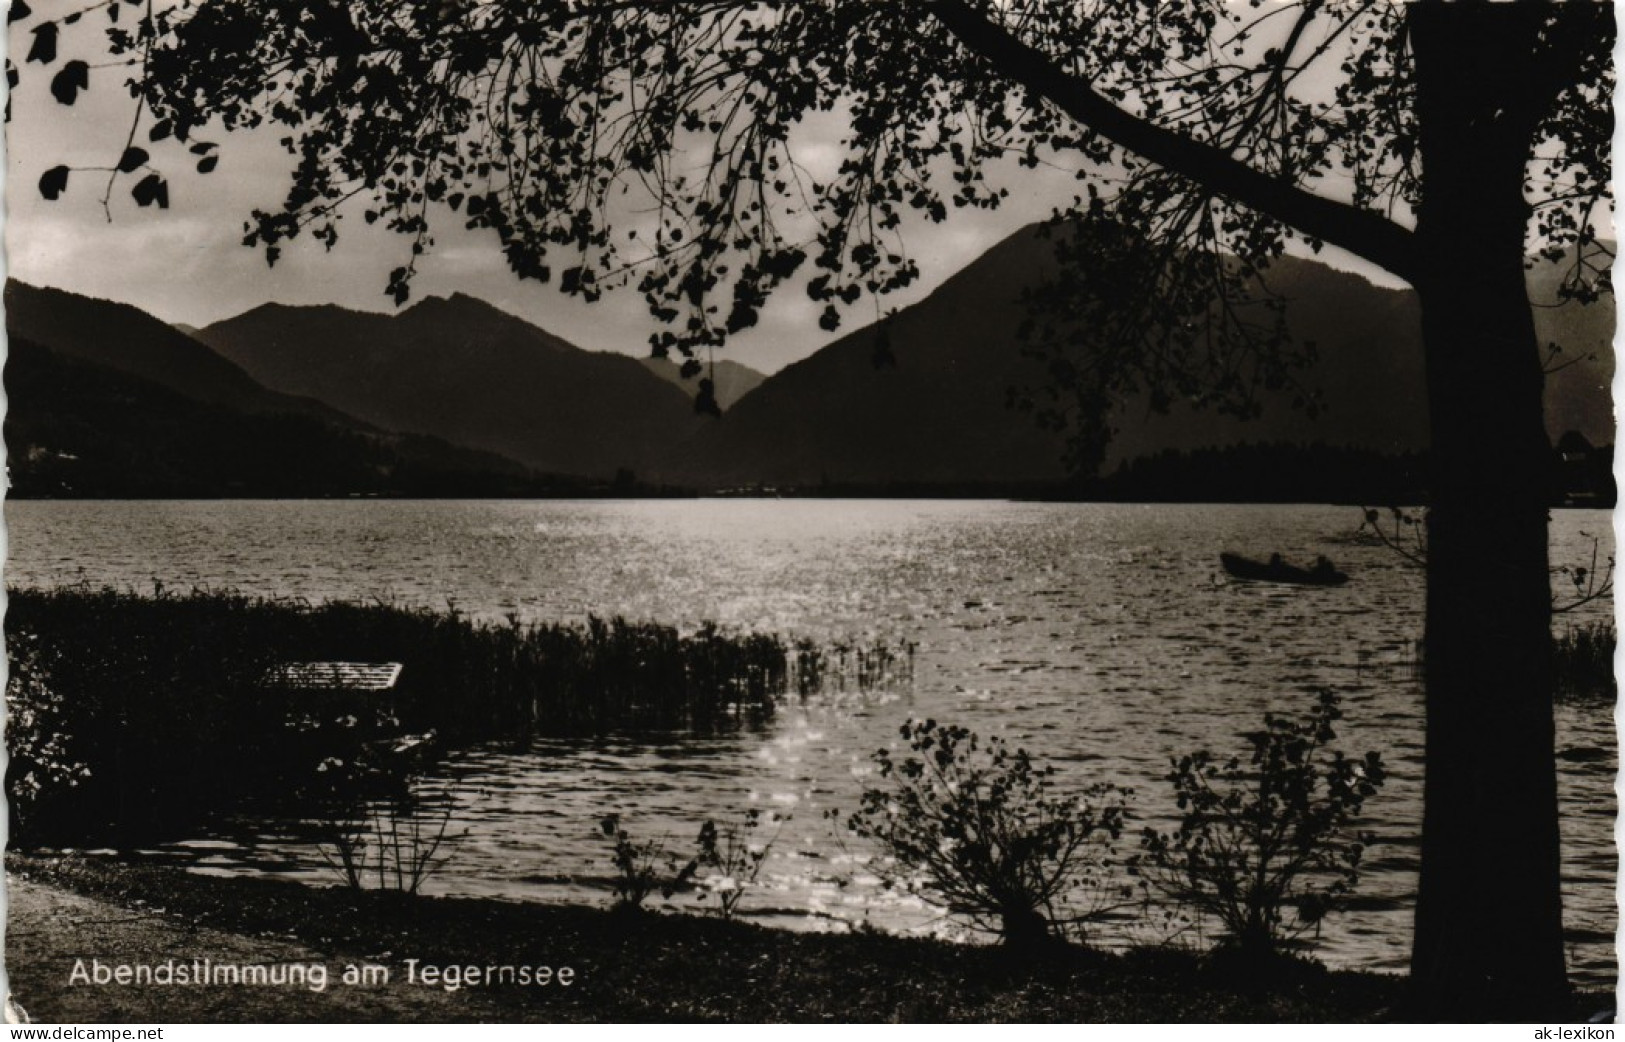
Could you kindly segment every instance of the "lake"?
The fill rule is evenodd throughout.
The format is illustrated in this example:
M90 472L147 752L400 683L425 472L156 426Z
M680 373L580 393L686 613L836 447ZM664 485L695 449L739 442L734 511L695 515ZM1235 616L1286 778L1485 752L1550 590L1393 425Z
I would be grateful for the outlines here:
M874 777L873 750L896 745L902 722L924 716L1003 736L1057 769L1067 787L1107 781L1135 788L1136 825L1172 820L1169 757L1203 748L1238 753L1265 713L1304 713L1325 687L1343 695L1342 749L1381 752L1392 778L1366 809L1374 833L1355 907L1327 923L1317 951L1332 965L1402 971L1406 964L1420 825L1422 714L1414 661L1422 627L1423 577L1391 551L1357 537L1359 509L1316 506L1094 505L948 501L690 500L539 502L8 502L8 583L231 588L280 597L384 600L458 610L490 620L573 621L593 614L784 633L829 642L878 639L916 646L913 684L884 692L833 691L784 709L765 730L702 738L674 734L472 748L455 752L425 784L455 799L461 842L428 891L523 900L607 902L611 867L598 820L615 811L632 834L687 849L702 820L737 820L747 807L788 816L743 911L779 925L840 930L865 921L882 929L956 935L935 909L881 885L866 847L825 815L851 812ZM1567 923L1574 977L1591 988L1614 986L1616 741L1611 706L1561 705L1558 722ZM263 871L319 883L334 881L293 822L232 822L151 853L211 872ZM1352 576L1342 588L1277 587L1227 582L1217 563L1221 549L1304 562L1324 553ZM1589 564L1595 537L1602 560L1613 552L1607 511L1553 512L1553 563ZM1558 627L1612 616L1606 600L1559 618ZM1112 943L1158 939L1149 924L1116 926Z

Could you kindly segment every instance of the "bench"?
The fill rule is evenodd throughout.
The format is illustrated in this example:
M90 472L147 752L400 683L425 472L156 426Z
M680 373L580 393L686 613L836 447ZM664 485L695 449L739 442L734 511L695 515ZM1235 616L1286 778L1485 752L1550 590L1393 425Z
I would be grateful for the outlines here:
M373 692L389 691L395 687L403 667L399 662L374 663L335 661L318 661L314 662L293 662L278 664L269 670L264 682L267 687L338 691Z

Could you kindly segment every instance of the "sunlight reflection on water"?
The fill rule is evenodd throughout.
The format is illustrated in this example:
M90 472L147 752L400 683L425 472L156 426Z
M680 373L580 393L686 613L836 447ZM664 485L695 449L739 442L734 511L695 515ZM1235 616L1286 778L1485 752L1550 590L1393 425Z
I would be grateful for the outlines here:
M895 742L898 725L917 714L1006 735L1080 786L1104 779L1134 787L1141 821L1166 821L1174 809L1163 778L1170 755L1203 747L1232 751L1266 711L1299 712L1326 686L1344 694L1343 748L1381 750L1393 777L1369 809L1378 844L1369 853L1357 908L1329 923L1320 949L1328 962L1396 971L1405 968L1420 816L1421 704L1411 666L1421 629L1422 577L1385 549L1352 539L1360 512L1341 507L1068 505L989 502L704 500L650 502L401 502L9 503L12 584L197 585L288 597L398 600L495 619L578 620L591 613L696 626L700 622L830 640L872 636L918 643L913 690L878 697L830 696L785 710L766 732L715 737L643 736L463 750L450 757L435 782L455 788L465 840L429 890L529 900L606 901L610 863L597 820L615 810L637 837L665 836L685 849L704 818L734 819L749 806L791 815L744 910L785 924L833 928L864 919L886 929L944 932L949 926L928 905L878 887L864 846L823 816L855 809L875 748ZM1613 986L1615 737L1610 707L1562 707L1558 720L1565 851L1565 900L1576 978L1592 986ZM207 871L267 870L313 880L326 878L292 826L258 823L235 844L207 836L168 852ZM1222 549L1305 561L1325 552L1353 577L1338 590L1227 584L1216 563ZM1554 513L1553 562L1585 562L1594 533L1611 553L1607 513ZM1589 617L1607 617L1612 604L1599 601Z

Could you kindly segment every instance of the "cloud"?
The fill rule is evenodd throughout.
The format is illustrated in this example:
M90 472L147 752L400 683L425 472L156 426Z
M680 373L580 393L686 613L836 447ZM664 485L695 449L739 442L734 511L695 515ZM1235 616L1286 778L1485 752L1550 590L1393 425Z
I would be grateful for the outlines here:
M226 135L218 126L201 135L221 142L219 167L208 176L195 171L196 158L175 140L150 144L139 127L135 140L151 152L150 163L168 179L171 209L141 208L128 194L135 177L116 179L104 214L108 175L128 137L135 104L119 85L120 69L97 66L76 106L61 106L48 94L49 71L25 62L7 138L7 240L10 273L23 280L136 304L169 321L204 326L270 301L298 304L332 303L355 309L384 311L393 306L384 293L390 271L411 257L407 240L361 221L359 200L341 223L339 245L330 253L306 238L288 243L277 266L268 269L262 253L242 246L243 224L253 209L275 207L285 194L293 161L278 144L283 128L265 128ZM653 325L636 290L612 293L593 306L510 274L490 231L467 231L444 213L434 229L437 245L418 264L417 295L463 292L483 298L586 348L645 355ZM998 210L953 211L943 225L916 216L904 222L904 244L923 272L920 283L882 301L882 309L907 307L1007 235L1070 201L1078 188L1069 170L1042 168L1005 174L1012 194ZM816 324L820 308L806 298L803 280L786 285L763 312L759 325L731 341L726 355L769 372L809 354L834 338ZM794 144L808 175L828 180L842 159L843 116L836 112L812 114L797 127ZM101 170L74 169L66 193L55 203L42 199L36 186L44 170L62 163ZM652 236L654 215L628 206L616 238L625 243L629 227ZM850 310L839 334L855 328L873 313L867 303Z
M208 176L195 172L196 157L173 139L151 144L141 126L134 138L168 182L171 209L140 208L128 194L137 177L119 176L103 210L109 175L129 134L135 103L118 85L121 69L94 67L90 87L72 107L59 105L48 93L49 69L25 64L8 134L7 181L9 268L19 279L136 304L169 321L203 326L272 300L293 304L332 303L363 310L388 310L392 305L384 293L389 271L410 257L407 240L361 221L359 204L340 225L340 243L331 253L305 239L286 244L277 266L268 268L261 252L241 246L243 224L253 209L275 207L285 193L293 161L278 144L283 128L226 133L217 126L200 135L221 142L219 167ZM489 231L468 231L442 213L433 250L418 261L417 295L464 292L484 298L587 348L644 355L653 325L636 291L613 292L593 306L511 275ZM763 314L761 325L729 344L728 355L771 371L830 341L800 283L786 286ZM1002 221L968 213L945 229L927 224L909 230L910 248L927 276L924 283L886 306L905 306L1028 218L1022 213ZM797 128L797 147L810 176L828 179L840 161L844 119L832 114L813 114ZM74 167L67 191L55 203L44 200L36 189L41 173L59 163ZM64 53L88 53L96 47L94 19L85 19L75 44L64 41ZM627 211L619 239L634 226L647 238L654 230L653 214ZM845 328L861 322L861 308Z

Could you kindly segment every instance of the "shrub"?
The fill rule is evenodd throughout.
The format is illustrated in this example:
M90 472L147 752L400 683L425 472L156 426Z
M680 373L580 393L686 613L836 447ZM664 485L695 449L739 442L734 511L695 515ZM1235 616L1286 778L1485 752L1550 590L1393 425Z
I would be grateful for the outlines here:
M453 835L449 830L457 801L445 790L421 790L413 783L433 742L433 735L405 736L386 746L368 747L361 757L347 761L332 756L317 769L327 779L328 789L315 799L328 813L317 849L327 866L352 890L379 889L417 895L425 881L449 861L464 833Z
M1045 947L1095 916L1100 908L1072 916L1078 895L1102 884L1104 868L1125 822L1128 790L1097 784L1078 798L1051 794L1053 768L1036 768L1027 753L996 737L985 740L965 728L909 720L899 732L914 755L900 760L884 749L874 754L881 775L891 787L866 789L860 810L848 821L852 831L880 843L899 865L915 874L900 881L916 885L951 913L1019 948Z
M666 898L688 885L699 868L698 858L680 866L677 857L668 851L664 839L636 841L621 824L618 814L609 814L600 821L601 833L613 843L611 858L617 872L612 885L615 898L614 909L625 912L640 910L645 900L658 889Z
M1225 944L1250 957L1271 958L1343 904L1357 883L1362 855L1372 836L1354 828L1363 803L1383 785L1385 772L1377 752L1353 760L1329 748L1340 713L1338 695L1327 690L1303 721L1266 715L1264 731L1248 735L1252 756L1219 762L1206 750L1176 759L1169 775L1183 816L1172 834L1146 828L1141 839L1145 854L1138 866L1148 887L1219 921L1225 931Z
M701 899L712 897L717 903L717 911L725 919L732 918L746 891L756 886L762 867L788 817L771 813L765 820L759 811L751 809L744 813L739 823L726 825L719 829L714 822L708 821L702 826L698 839L699 854L696 860L699 867L711 870L696 881L705 889ZM764 824L777 825L771 836L762 836Z
M11 834L14 838L34 816L37 809L48 815L50 805L91 775L90 767L79 759L68 726L69 712L62 694L53 681L51 663L61 655L32 634L13 632L9 638L10 668L6 686L5 738L9 756L6 790L12 823Z
M456 838L447 835L455 804L451 794L442 790L425 793L412 793L381 800L370 800L355 806L351 812L334 817L318 849L329 867L352 889L392 890L410 894L418 894L424 882L449 860Z

